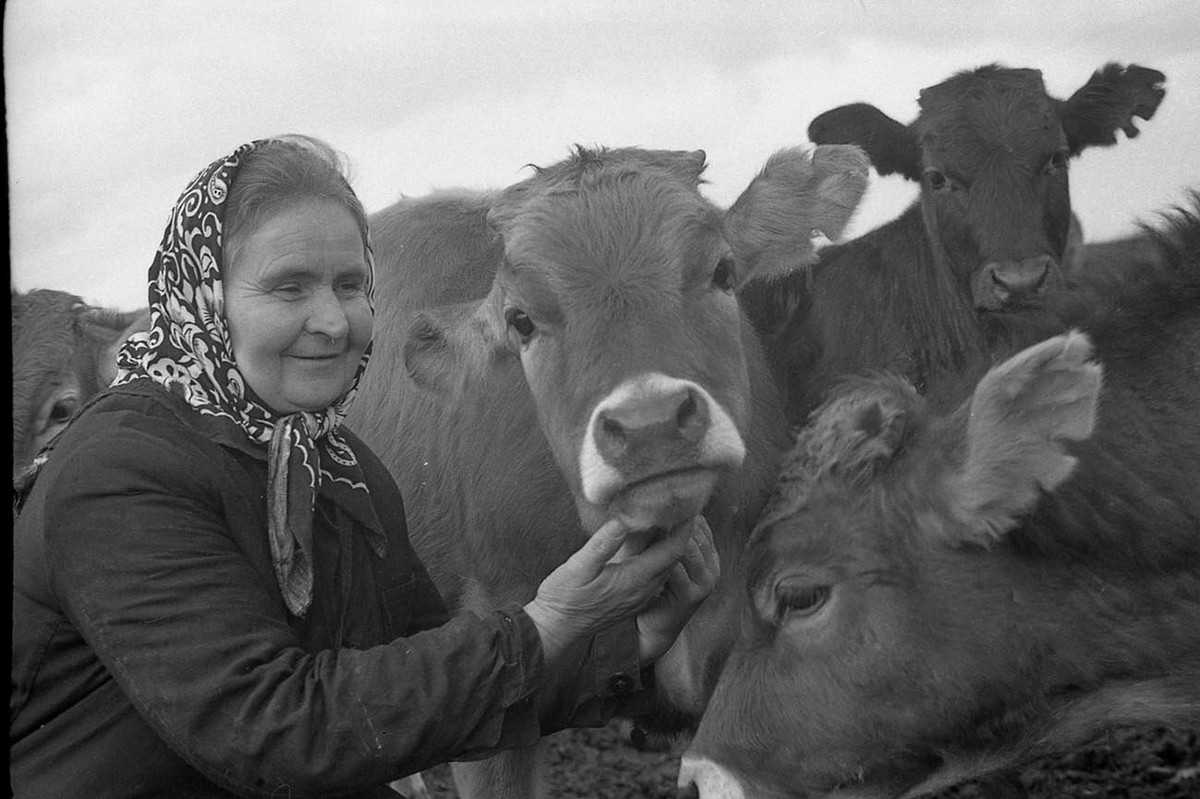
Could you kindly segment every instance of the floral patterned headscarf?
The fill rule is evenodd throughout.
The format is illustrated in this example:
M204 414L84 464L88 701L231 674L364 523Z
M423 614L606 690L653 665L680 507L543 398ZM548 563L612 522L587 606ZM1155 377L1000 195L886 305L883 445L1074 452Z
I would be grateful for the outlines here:
M277 580L290 613L303 615L311 603L313 587L312 554L313 514L317 490L324 484L346 505L361 508L355 516L374 518L360 466L338 430L369 359L371 345L365 350L351 386L333 405L321 411L280 414L263 404L248 386L235 361L224 306L222 279L223 248L229 190L247 155L271 140L257 140L212 163L196 176L178 199L149 273L150 330L129 338L118 353L116 385L147 377L181 397L200 414L231 420L254 443L264 445L268 460L268 531ZM377 523L369 526L372 546L382 556L384 540ZM373 312L374 267L369 244L366 248L371 290L368 295Z

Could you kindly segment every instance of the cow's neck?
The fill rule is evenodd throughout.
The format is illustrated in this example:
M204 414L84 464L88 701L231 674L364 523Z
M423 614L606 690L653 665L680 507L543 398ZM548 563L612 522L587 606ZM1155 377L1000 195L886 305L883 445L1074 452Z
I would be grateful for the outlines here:
M955 276L947 255L936 252L926 232L920 202L916 201L896 219L879 229L873 242L879 253L879 273L875 280L878 306L901 326L900 335L912 366L908 375L920 391L925 389L942 374L959 371L985 346L978 318L968 295ZM886 364L864 364L872 369Z

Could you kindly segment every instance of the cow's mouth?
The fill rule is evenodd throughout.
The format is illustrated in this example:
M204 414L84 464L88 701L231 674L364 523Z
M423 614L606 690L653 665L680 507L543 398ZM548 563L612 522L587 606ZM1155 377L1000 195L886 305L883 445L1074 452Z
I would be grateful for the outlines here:
M654 528L668 530L699 513L707 502L721 472L715 468L693 467L659 474L627 484L608 503L608 512L634 529L647 530Z

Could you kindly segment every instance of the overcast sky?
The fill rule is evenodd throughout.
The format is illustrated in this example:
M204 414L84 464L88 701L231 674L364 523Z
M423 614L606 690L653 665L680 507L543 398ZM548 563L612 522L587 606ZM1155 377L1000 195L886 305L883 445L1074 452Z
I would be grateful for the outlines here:
M1137 62L1167 73L1167 98L1140 136L1105 150L1089 150L1072 164L1073 201L1089 240L1121 236L1200 185L1200 4L1192 0L1119 0L956 2L885 0L692 0L688 2L456 0L163 0L8 0L4 22L12 283L19 290L43 287L70 290L97 304L129 308L146 304L145 276L175 197L201 167L249 139L290 131L317 135L347 154L354 167L353 183L369 212L438 187L500 187L525 177L524 164L556 162L574 143L706 150L709 159L707 195L723 205L732 201L774 149L806 143L806 125L816 114L843 103L868 100L905 124L915 118L918 91L959 71L994 62L1041 69L1049 92L1065 99L1106 61ZM850 233L854 236L895 216L915 197L915 187L895 177L873 181Z

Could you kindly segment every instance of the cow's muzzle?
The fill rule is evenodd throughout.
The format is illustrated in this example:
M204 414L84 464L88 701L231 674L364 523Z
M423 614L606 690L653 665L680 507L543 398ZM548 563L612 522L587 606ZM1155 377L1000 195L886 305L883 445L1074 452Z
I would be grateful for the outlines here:
M1059 264L1052 256L1043 255L1018 261L995 261L985 264L976 276L972 288L975 307L980 310L999 310L1009 303L1033 296L1044 290L1052 281L1052 277L1059 272Z
M586 429L580 459L580 470L584 497L594 505L604 505L631 524L668 527L699 511L707 501L722 470L739 468L745 456L745 445L731 417L700 384L655 373L624 381L595 406Z

